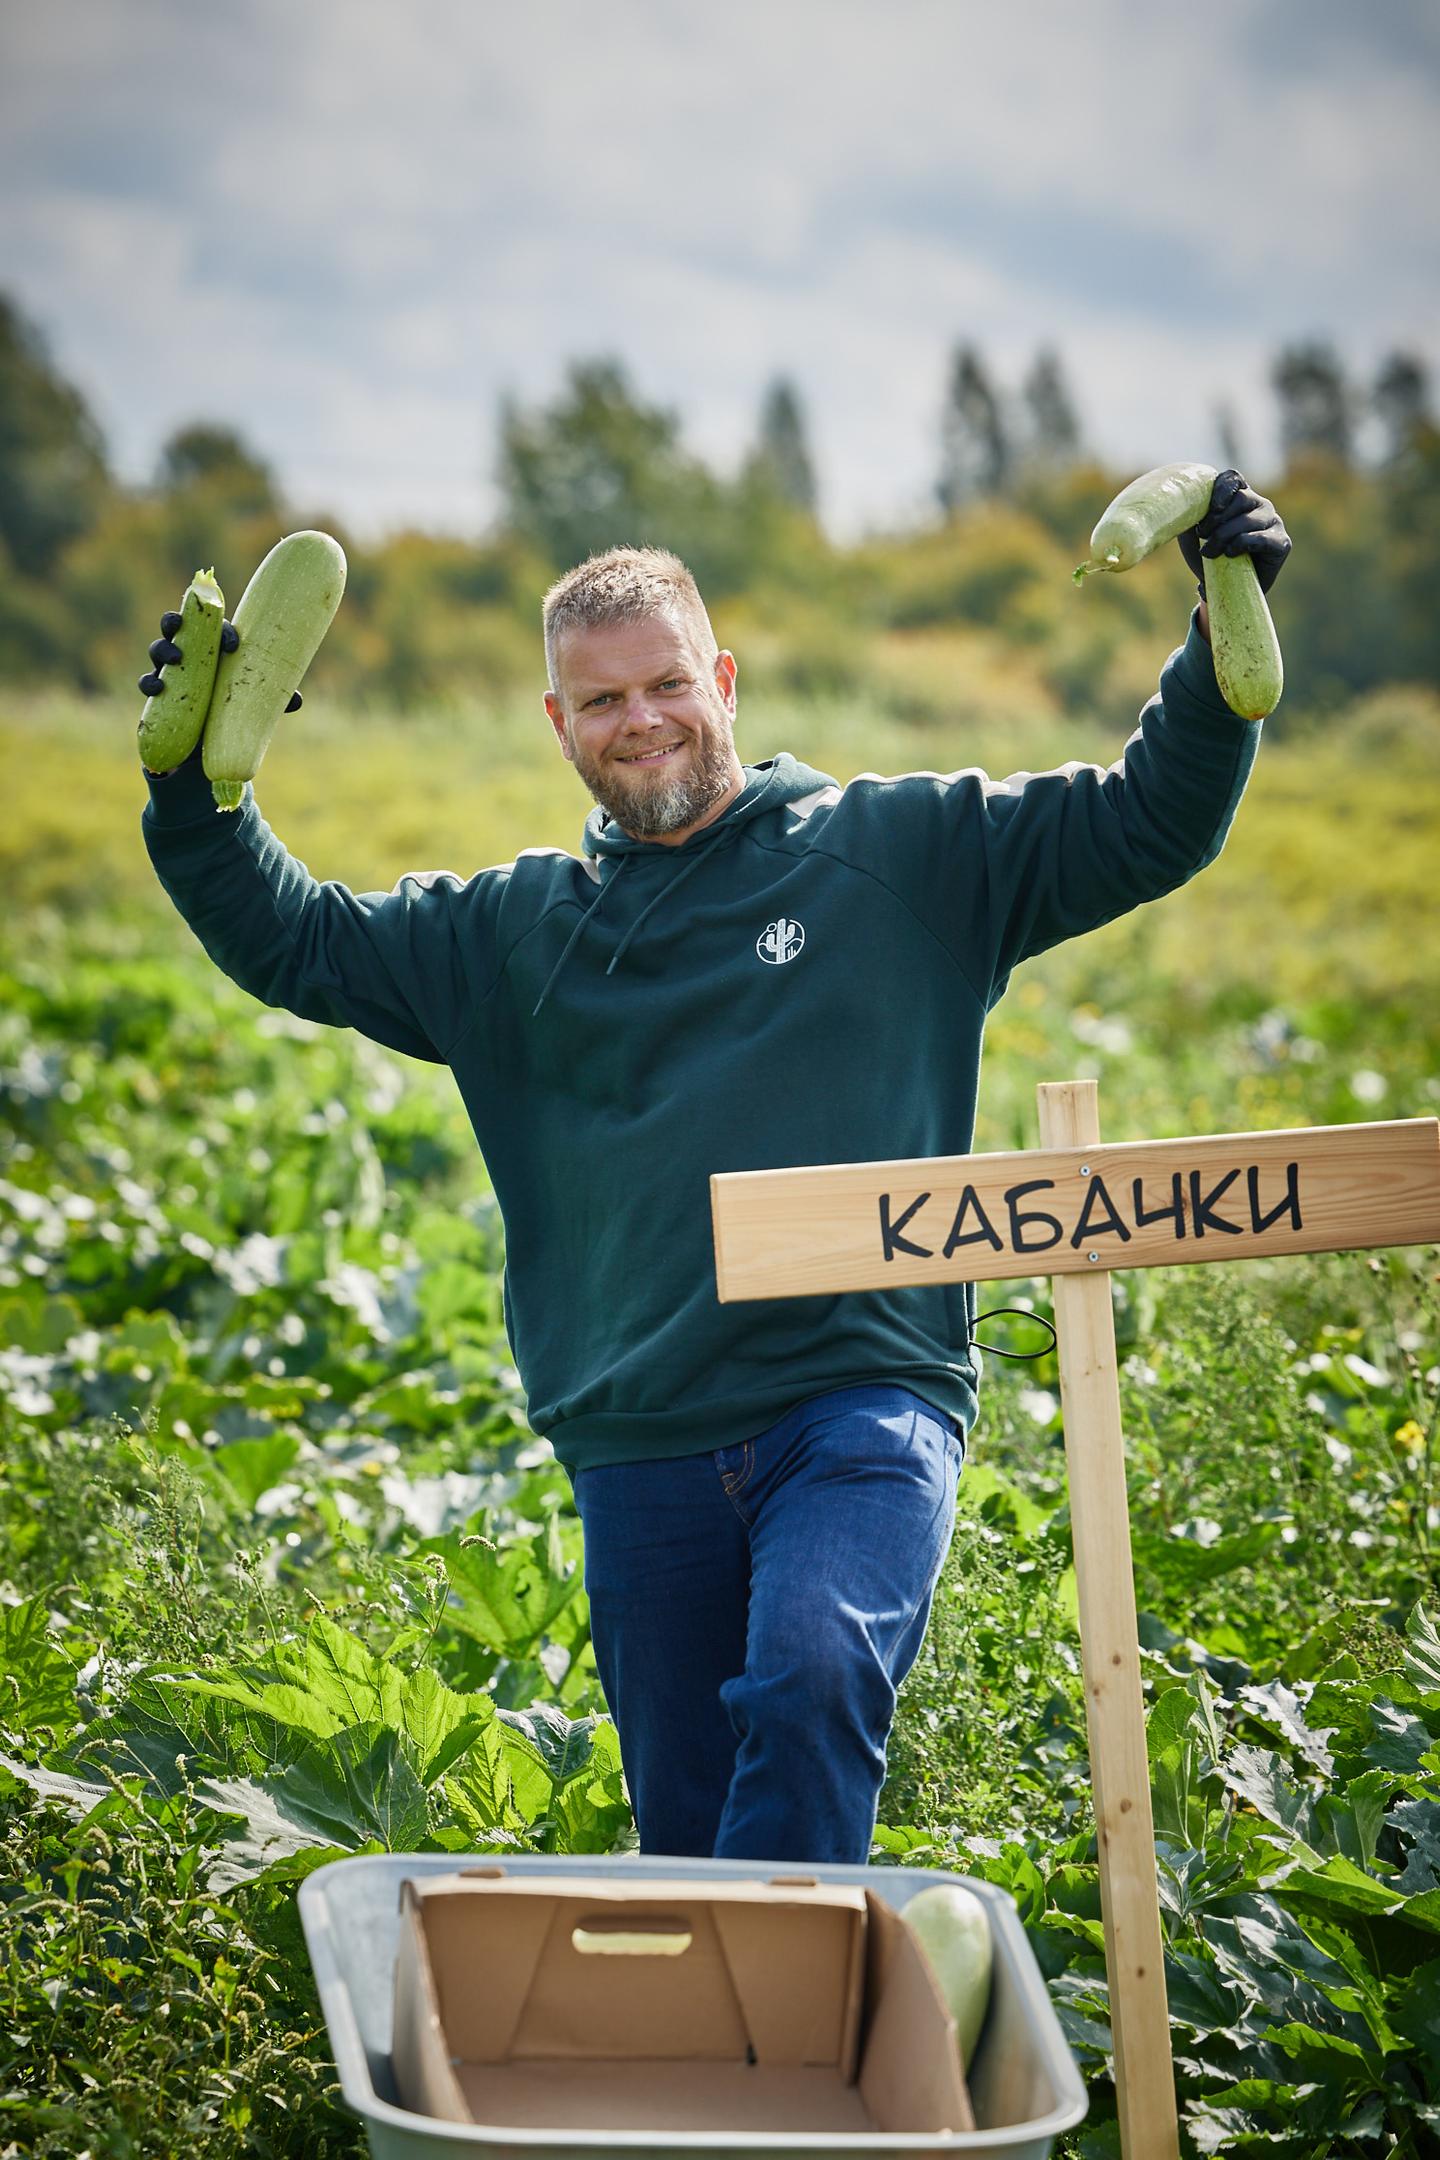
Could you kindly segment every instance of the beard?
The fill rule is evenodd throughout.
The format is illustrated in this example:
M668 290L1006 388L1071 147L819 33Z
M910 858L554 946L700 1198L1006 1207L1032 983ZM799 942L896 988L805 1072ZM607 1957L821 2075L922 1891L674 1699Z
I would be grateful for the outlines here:
M728 729L710 725L699 738L687 736L680 771L649 773L638 767L630 777L622 766L601 766L586 756L571 733L570 744L576 771L598 805L634 839L654 838L692 824L725 793L732 781L732 740Z

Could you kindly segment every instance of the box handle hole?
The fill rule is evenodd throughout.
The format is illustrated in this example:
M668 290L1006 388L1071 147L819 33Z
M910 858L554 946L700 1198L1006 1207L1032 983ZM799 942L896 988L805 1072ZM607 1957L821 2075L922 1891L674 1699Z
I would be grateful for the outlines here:
M690 1947L693 1937L689 1924L680 1918L613 1919L607 1915L589 1916L573 1928L571 1940L576 1951L585 1955L679 1956Z

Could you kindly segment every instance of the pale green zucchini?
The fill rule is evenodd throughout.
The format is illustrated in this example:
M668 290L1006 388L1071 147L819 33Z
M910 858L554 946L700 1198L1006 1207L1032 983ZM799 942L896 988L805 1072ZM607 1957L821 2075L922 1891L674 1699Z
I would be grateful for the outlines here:
M919 1891L900 1908L902 1918L923 1949L954 2021L962 2069L968 2068L986 2015L991 1991L993 1951L989 1920L982 1899L962 1884L945 1882Z
M1283 688L1283 662L1275 627L1251 557L1243 555L1202 558L1214 669L1221 694L1234 712L1250 721L1264 718L1278 706Z
M232 618L240 639L236 651L221 656L204 735L203 764L218 808L231 811L241 805L245 783L256 774L279 719L301 681L336 612L345 587L347 564L339 544L324 532L306 531L287 536L273 547L251 577Z
M1201 463L1178 463L1155 468L1135 479L1114 498L1091 533L1091 556L1072 573L1077 584L1090 572L1131 569L1148 554L1197 523L1208 511L1217 469Z
M1283 689L1283 664L1273 621L1249 556L1201 557L1216 682L1226 702L1237 715L1252 720L1263 718L1277 706ZM1094 571L1125 571L1200 521L1208 511L1217 469L1202 463L1156 467L1132 482L1110 503L1091 535L1091 557L1072 572L1077 583Z
M204 727L216 677L224 617L224 598L211 570L198 569L182 600L180 627L173 640L181 651L181 661L161 669L162 691L146 700L138 723L137 746L144 769L159 774L176 768L190 755Z

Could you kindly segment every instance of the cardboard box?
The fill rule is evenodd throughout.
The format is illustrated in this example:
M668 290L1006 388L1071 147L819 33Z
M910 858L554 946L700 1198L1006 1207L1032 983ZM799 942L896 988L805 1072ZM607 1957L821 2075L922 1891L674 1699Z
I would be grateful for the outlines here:
M895 1909L870 1890L799 1875L757 1880L618 1881L614 1876L518 1877L497 1866L401 1881L392 2059L402 2107L451 2122L557 2130L957 2133L975 2128L951 2018L926 1959Z

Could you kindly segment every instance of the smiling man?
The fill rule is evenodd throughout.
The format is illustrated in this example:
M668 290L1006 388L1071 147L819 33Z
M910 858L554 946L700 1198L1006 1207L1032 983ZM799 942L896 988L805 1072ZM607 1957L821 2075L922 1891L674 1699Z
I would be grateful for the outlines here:
M623 619L590 619L601 606L613 603L634 567L604 559L555 589L546 610L546 646L553 688L544 701L562 750L607 816L633 836L677 845L715 818L744 790L745 775L734 746L736 663L730 652L719 653L704 610L673 582L681 565L668 573L673 595L668 612Z
M531 1421L568 1472L583 1525L594 1650L646 1852L803 1862L868 1860L898 1687L918 1654L948 1542L979 1376L970 1285L719 1305L710 1239L709 1176L720 1171L969 1152L985 1020L1019 962L1180 885L1218 854L1252 765L1259 729L1230 712L1217 689L1201 603L1118 761L992 781L975 768L837 783L784 752L747 767L734 748L737 673L683 564L658 549L615 549L564 576L545 598L546 708L560 748L595 798L578 854L537 848L473 875L410 873L387 895L314 880L268 828L248 784L239 814L216 813L197 750L171 774L151 776L143 835L161 882L218 966L261 999L452 1069L493 1182L506 1228L505 1318ZM1229 472L1183 551L1249 552L1268 587L1291 547L1273 507ZM164 630L151 658L177 665Z

